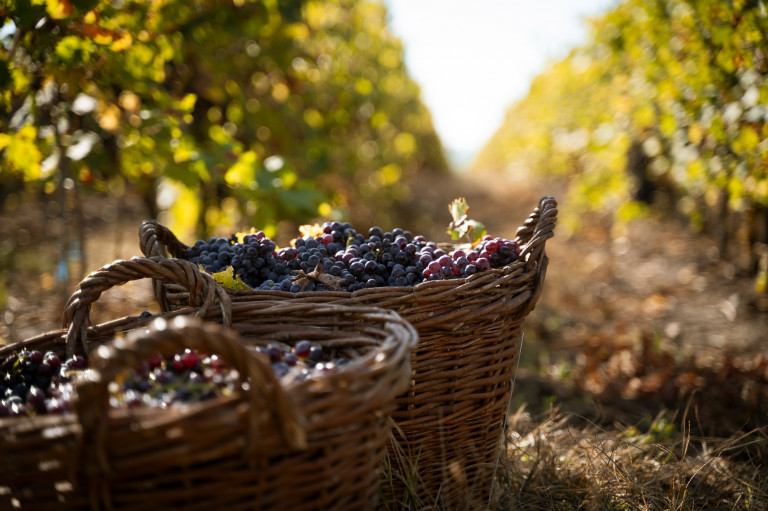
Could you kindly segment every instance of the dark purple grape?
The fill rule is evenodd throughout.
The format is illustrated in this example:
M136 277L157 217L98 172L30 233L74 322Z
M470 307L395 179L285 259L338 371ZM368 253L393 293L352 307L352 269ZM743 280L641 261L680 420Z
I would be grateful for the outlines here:
M46 399L45 392L36 386L30 387L26 397L26 404L28 409L37 411L38 412L45 412L45 401Z
M323 348L317 345L311 347L308 357L310 361L315 362L319 362L323 357Z
M39 366L38 364L37 370L37 374L41 376L50 376L52 372L52 368L50 364L46 361L42 361Z
M267 353L269 357L271 362L276 363L282 361L284 353L282 349L276 344L270 344L267 348Z
M300 341L300 342L295 345L294 351L295 355L300 358L305 358L309 356L312 347L309 341Z
M37 365L41 363L43 360L43 355L40 351L34 350L35 351L31 351L28 355L29 360L33 363Z
M7 373L11 372L15 364L18 359L18 355L14 353L6 357L2 364L2 370Z
M162 385L167 384L173 381L173 377L171 373L164 369L158 368L149 375L150 379Z
M28 387L24 384L22 383L17 383L13 388L13 394L21 399L25 399L28 391Z
M360 276L364 273L365 269L363 264L358 261L356 261L350 264L349 269L350 273L354 276Z
M49 365L53 373L57 372L61 366L61 361L59 357L55 353L51 352L47 352L44 357L44 362Z
M75 355L66 362L69 369L79 370L83 370L87 368L87 363L85 359L79 355Z

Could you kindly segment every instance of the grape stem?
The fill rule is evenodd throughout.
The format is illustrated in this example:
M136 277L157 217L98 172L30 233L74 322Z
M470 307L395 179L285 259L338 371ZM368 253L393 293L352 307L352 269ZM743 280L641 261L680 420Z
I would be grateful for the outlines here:
M334 291L342 290L341 282L345 279L325 273L321 264L318 264L313 271L306 273L302 270L294 270L293 272L297 276L292 277L291 281L300 284L302 287L301 291L304 291L310 282L320 283L329 290Z

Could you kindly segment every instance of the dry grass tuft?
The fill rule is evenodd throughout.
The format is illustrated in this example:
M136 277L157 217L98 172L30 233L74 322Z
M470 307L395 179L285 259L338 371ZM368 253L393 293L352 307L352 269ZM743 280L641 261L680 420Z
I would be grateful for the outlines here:
M728 438L704 438L692 436L689 428L679 429L670 412L661 412L645 431L619 425L601 427L581 416L559 413L556 409L538 421L527 414L524 407L510 417L510 425L496 489L498 511L507 510L748 510L768 509L768 475L764 466L768 452L768 426Z

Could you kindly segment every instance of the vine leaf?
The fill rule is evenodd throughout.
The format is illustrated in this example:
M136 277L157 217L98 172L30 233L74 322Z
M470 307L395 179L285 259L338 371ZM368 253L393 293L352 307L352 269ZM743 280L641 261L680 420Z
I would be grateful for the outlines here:
M217 283L218 283L223 287L230 289L251 289L248 285L243 282L239 275L234 274L234 270L232 266L228 266L225 270L212 274ZM205 270L200 265L201 271Z
M473 245L477 243L486 233L484 225L478 221L468 218L469 207L465 198L457 198L449 204L449 210L452 216L452 220L448 227L447 233L451 236L454 241L466 236Z

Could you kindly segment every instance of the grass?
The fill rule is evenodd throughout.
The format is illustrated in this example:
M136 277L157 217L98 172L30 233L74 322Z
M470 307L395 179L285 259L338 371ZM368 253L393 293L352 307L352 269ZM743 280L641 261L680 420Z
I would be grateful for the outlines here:
M699 510L768 510L768 425L725 438L696 436L692 431L686 412L663 410L643 426L601 425L582 415L562 412L558 406L537 415L529 413L525 405L509 416L509 424L496 471L491 506L479 505L471 509L499 511L654 510L690 511ZM429 511L446 509L439 504L439 498L426 498L418 492L418 456L413 461L402 451L390 459L386 471L387 481L383 489L383 509ZM405 484L399 499L394 499L392 491L397 479Z
M666 411L659 414L645 430L618 424L608 427L598 425L583 416L560 413L555 407L547 417L535 420L522 407L511 417L497 491L496 510L710 510L749 510L768 509L768 482L764 465L768 451L768 426L726 438L704 438L691 435L690 426L678 427L674 412Z
M395 451L384 459L385 467L385 480L381 493L381 506L388 511L395 511L403 509L424 509L428 508L427 504L420 499L418 490L422 485L418 477L419 452L409 453L404 450L401 442L396 441L395 436L405 437L394 420L390 420L392 428L390 432L390 444Z

